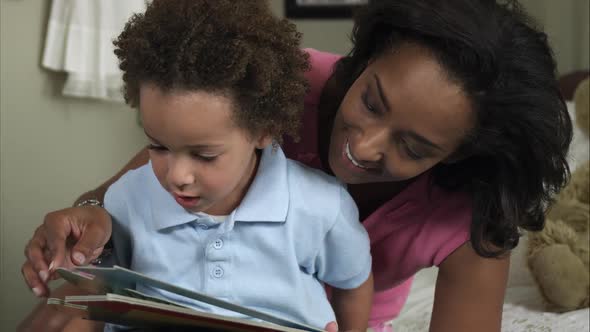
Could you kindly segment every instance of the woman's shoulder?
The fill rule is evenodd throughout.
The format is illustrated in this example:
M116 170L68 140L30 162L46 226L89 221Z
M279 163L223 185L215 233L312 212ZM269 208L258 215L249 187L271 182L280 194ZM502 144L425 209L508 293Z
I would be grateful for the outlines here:
M311 48L306 48L302 50L309 55L310 69L304 74L310 86L310 89L305 98L306 107L314 106L312 107L317 107L322 91L327 81L333 72L334 66L341 57L342 56L333 53L321 51Z
M421 230L420 234L426 239L435 243L439 243L440 248L432 248L440 251L441 247L457 245L462 244L468 240L472 218L472 201L470 195L463 191L454 191L446 190L434 183L430 172L420 178L411 189L410 196L417 214L421 217L414 222L421 225Z
M422 268L440 264L450 254L469 240L472 217L472 203L469 195L463 192L455 191L447 191L432 182L429 172L418 178L404 190L369 217L364 223L371 237L375 252L390 252L394 250L398 252L413 253L402 257L395 255L383 255L383 257L376 257L378 261L387 260L394 260L404 278L396 274L396 279L401 279L409 277Z

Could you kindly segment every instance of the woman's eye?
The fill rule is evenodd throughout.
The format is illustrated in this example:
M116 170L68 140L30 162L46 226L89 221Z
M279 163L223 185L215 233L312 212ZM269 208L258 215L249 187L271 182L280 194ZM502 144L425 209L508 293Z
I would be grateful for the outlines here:
M165 147L160 145L154 144L149 144L148 147L148 149L156 152L163 152L169 150Z
M409 157L414 160L419 160L423 158L422 156L416 153L410 149L406 149Z
M416 152L406 143L404 141L404 149L407 156L414 160L420 160L424 158L422 155Z
M378 112L376 108L368 101L368 97L367 93L364 93L362 96L362 100L364 105L368 112L372 113L373 114L377 114Z

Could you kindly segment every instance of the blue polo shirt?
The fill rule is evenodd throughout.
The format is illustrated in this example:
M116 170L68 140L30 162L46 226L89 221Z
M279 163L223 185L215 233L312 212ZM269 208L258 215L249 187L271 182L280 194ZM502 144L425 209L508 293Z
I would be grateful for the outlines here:
M256 176L241 204L222 223L205 214L195 214L187 211L175 202L173 198L159 183L149 164L126 174L110 187L105 196L105 206L113 218L113 238L117 264L167 282L257 310L322 328L336 318L324 291L323 283L339 288L347 289L356 288L366 281L371 271L371 262L369 237L359 221L357 207L342 183L322 172L305 166L284 156L282 150L269 147L263 151ZM238 317L242 315L160 290L143 288L138 291L165 298L205 311Z

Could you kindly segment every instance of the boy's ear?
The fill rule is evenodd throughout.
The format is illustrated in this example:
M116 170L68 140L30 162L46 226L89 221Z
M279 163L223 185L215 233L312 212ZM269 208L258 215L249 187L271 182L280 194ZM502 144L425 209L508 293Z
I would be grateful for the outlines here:
M265 135L261 135L256 139L255 144L256 148L261 149L263 149L273 143L273 139L271 135L263 134Z

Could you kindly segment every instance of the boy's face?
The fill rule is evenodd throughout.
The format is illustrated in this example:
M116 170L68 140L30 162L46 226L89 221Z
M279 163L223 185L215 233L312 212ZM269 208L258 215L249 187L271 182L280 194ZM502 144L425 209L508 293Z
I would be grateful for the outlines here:
M143 84L140 89L140 112L145 132L150 141L149 152L154 172L160 183L184 209L194 212L203 212L213 215L227 215L241 202L255 173L258 158L255 149L263 148L272 141L266 137L256 138L235 124L232 117L234 105L229 97L214 93L199 91L163 91L153 84Z

